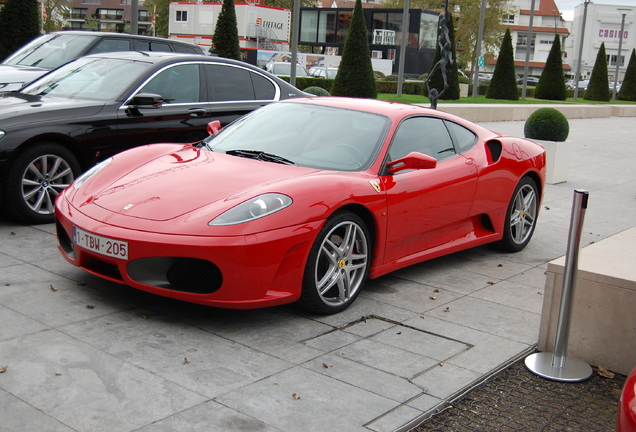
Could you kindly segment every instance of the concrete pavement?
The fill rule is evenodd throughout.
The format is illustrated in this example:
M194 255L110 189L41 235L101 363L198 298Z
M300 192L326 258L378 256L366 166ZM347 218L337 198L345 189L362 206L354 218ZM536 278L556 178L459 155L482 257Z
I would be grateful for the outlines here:
M568 183L547 186L535 236L524 252L505 254L483 247L422 263L369 282L355 303L341 314L326 317L309 314L292 305L252 311L221 310L164 299L101 280L67 264L57 252L53 225L22 226L0 218L0 367L8 367L0 376L0 431L153 431L406 431L413 421L534 347L537 341L547 263L565 253L573 192L579 188L591 192L584 227L583 246L636 226L636 147L634 140L636 117L570 120L570 138L575 144ZM523 121L480 124L508 135L523 136Z

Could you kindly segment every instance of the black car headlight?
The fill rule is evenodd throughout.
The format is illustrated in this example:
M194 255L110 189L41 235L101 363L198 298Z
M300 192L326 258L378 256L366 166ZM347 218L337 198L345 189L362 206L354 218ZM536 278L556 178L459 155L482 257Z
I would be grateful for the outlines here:
M255 197L240 204L225 212L209 222L209 226L222 226L239 224L270 215L291 205L293 201L289 196L277 193L269 193Z

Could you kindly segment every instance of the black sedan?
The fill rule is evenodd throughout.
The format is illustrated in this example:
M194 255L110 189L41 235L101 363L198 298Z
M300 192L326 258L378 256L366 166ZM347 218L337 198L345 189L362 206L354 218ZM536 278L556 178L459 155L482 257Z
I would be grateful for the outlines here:
M526 81L526 85L529 86L535 86L538 84L539 80L539 78L531 76L529 76ZM517 80L517 84L522 85L523 85L524 81L524 78L520 78Z
M305 95L299 90L265 71L245 63L216 57L158 52L118 52L81 57L47 74L19 91L0 93L0 183L4 213L26 224L51 223L54 217L54 198L81 173L99 161L128 148L156 142L195 142L207 136L207 124L218 119L222 126L261 106L276 100Z

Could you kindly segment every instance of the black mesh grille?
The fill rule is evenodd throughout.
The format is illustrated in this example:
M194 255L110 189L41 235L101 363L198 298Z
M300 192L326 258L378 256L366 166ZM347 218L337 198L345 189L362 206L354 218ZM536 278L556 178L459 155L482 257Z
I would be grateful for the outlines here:
M191 258L180 258L167 270L166 277L170 285L170 289L186 292L201 294L207 294L215 292L220 289L223 281L222 274L219 268L214 264L206 260Z

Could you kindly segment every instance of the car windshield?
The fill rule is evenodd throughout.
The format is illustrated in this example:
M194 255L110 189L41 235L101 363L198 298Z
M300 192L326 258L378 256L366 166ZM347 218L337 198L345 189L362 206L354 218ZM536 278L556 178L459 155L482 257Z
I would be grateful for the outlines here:
M277 103L268 105L245 116L223 129L220 133L207 138L204 142L209 149L247 158L250 152L254 159L264 159L257 157L262 153L267 155L269 162L275 156L295 165L322 169L344 171L355 171L367 168L373 161L385 136L390 123L389 119L381 115L370 113L318 105L297 103Z
M112 58L100 58L82 57L48 74L22 89L22 93L33 95L61 97L71 99L114 100L147 68L151 65L143 62L123 60Z
M59 35L45 35L37 38L16 52L3 62L3 64L39 67L46 69L53 69L80 56L87 46L93 42L96 36L86 35L87 36L80 35L63 34Z

